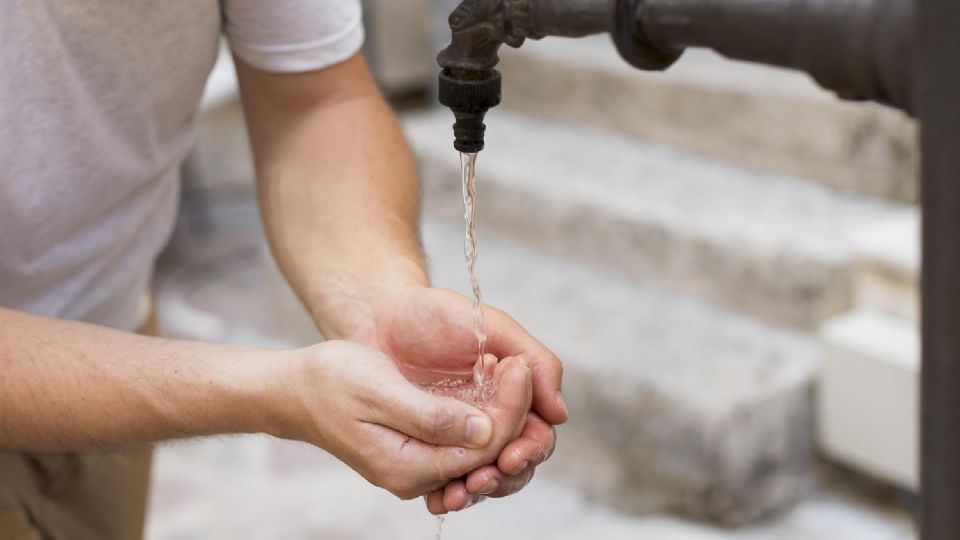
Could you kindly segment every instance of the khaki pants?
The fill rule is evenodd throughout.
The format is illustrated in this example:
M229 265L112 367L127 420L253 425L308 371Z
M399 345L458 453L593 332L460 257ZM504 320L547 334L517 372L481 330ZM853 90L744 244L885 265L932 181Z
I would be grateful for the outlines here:
M120 451L60 454L34 454L0 451L0 540L140 540L143 535L152 458L152 447ZM153 317L139 333L155 335Z
M0 540L137 540L142 539L151 464L151 449L81 454L44 454L0 453Z

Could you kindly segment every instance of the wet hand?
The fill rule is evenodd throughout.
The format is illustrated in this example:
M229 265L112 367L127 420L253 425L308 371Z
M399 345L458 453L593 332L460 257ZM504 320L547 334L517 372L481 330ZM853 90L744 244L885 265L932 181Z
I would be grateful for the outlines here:
M567 410L560 393L562 366L559 359L522 328L516 321L500 310L484 305L486 340L485 352L501 357L521 356L528 361L533 372L533 397L532 408L520 437L506 446L494 464L486 465L430 494L427 503L432 513L460 510L481 495L500 497L514 493L527 484L532 477L535 468L552 454L555 443L554 425L562 423L567 419ZM378 315L375 334L367 339L393 359L407 378L423 383L435 382L439 372L445 377L470 378L477 357L476 342L473 333L473 316L471 303L468 298L449 290L415 287L395 296Z
M376 347L394 360L402 372L411 380L423 383L435 382L440 377L470 378L477 359L477 345L473 330L473 315L471 301L463 295L450 290L425 287L412 287L393 294L377 312L375 326L364 335L350 338ZM567 420L567 410L560 393L562 366L559 359L534 338L506 313L490 306L484 306L486 341L484 352L500 358L525 357L533 372L533 399L532 410L551 425L561 424Z
M451 398L428 394L409 382L399 371L395 362L374 349L352 342L333 341L291 352L294 373L284 372L283 395L278 397L280 413L274 435L307 441L329 451L372 483L404 499L420 496L445 486L452 480L495 460L505 446L520 435L532 398L532 371L526 361L517 358L507 359L497 365L493 375L499 388L482 410Z
M555 435L553 426L546 422L535 413L529 412L521 437L507 445L501 453L495 465L489 465L474 470L464 477L452 481L443 488L429 493L425 498L428 510L432 513L439 515L468 508L486 497L498 498L509 496L521 490L532 480L536 467L552 455L555 444Z

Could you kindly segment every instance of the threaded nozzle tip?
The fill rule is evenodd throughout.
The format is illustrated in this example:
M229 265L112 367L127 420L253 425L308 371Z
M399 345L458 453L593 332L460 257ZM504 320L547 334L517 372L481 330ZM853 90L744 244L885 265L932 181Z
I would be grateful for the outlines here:
M483 149L485 128L483 120L487 111L501 102L501 75L495 70L478 74L469 74L476 77L456 77L445 69L439 76L439 102L450 108L454 114L456 119L453 128L455 137L454 146L459 152L476 153Z

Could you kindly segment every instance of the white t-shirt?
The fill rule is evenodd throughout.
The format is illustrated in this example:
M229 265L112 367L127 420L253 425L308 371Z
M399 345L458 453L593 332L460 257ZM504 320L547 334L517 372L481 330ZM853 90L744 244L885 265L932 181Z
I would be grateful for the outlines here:
M360 49L363 39L359 0L5 0L0 13L0 306L61 318L78 319L125 329L137 328L144 316L142 302L148 288L154 259L170 235L178 201L177 169L194 142L197 110L207 76L214 65L221 33L225 34L234 53L249 64L270 71L309 71L343 61Z

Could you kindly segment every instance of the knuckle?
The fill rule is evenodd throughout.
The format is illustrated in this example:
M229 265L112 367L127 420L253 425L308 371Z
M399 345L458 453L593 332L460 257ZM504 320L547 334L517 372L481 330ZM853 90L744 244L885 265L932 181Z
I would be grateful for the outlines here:
M377 418L381 416L382 410L380 403L373 392L363 392L355 397L356 403L362 418Z
M443 405L439 405L429 408L421 418L420 431L421 439L426 441L445 440L449 439L457 427L456 414L449 406Z
M556 356L548 351L547 350L547 354L548 354L546 363L555 373L558 380L562 380L564 373L564 366L562 361Z

